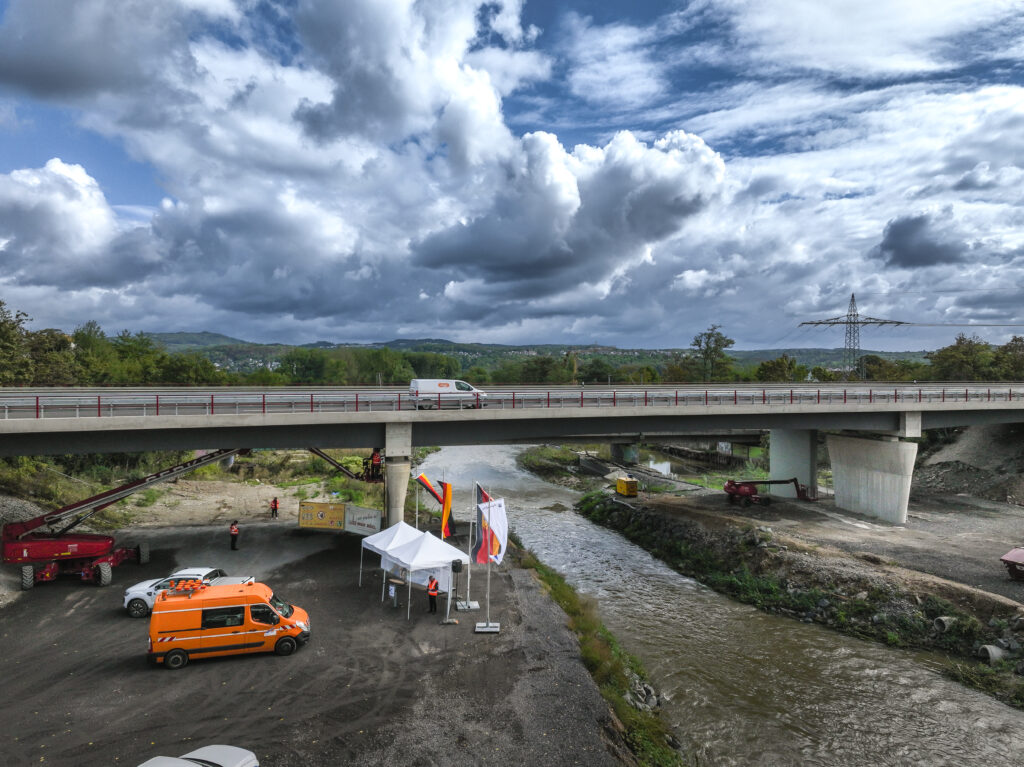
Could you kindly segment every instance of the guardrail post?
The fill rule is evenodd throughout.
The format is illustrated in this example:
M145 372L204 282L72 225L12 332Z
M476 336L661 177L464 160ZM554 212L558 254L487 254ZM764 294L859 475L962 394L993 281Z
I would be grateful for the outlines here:
M614 408L617 404L617 392L613 390L613 406Z
M266 395L264 392L262 395L262 413L266 415Z
M155 414L159 417L160 399L159 395L155 395L156 404L155 405Z
M965 403L969 402L969 389L965 388Z
M762 404L765 405L766 403L766 391L764 388L762 391Z
M734 406L738 404L738 390L734 389Z
M991 402L991 389L989 388L987 392L987 401Z
M437 396L438 400L438 408L439 412L442 408L442 404L441 395L439 392Z
M401 411L402 407L401 402L401 391L397 395L397 411ZM477 409L479 409L479 394L476 395L477 405Z
M678 390L675 390L675 405L678 406L679 402L679 395Z
M708 390L705 390L705 405L707 406L709 403L709 399Z
M944 403L946 400L946 395L944 387L942 390L942 397L941 401Z
M919 389L918 396L918 402L920 403L922 400L922 391L923 390Z
M39 396L35 396L35 402L36 418L39 419L41 410L40 409L40 400Z
M547 394L547 407L550 408L550 391L548 391ZM582 391L581 393L581 408L582 406Z
M645 389L644 396L644 406L646 407L648 404L648 393Z
M820 404L821 402L821 393L819 388L817 391L817 404Z
M848 390L844 389L844 401L843 399L844 405L847 404L848 400L847 391Z
M873 390L869 389L869 404L873 403Z
M314 396L311 392L310 397L310 412L313 413L314 411Z
M359 410L359 396L358 391L355 395L355 411L358 412Z
M794 404L794 392L791 388L790 393L790 405Z
M898 404L899 400L899 396L898 389L894 389L894 397L893 402Z
M512 395L512 409L515 409L515 393L513 390ZM439 396L439 403L440 401L440 394Z
M97 395L97 417L101 417L102 415L101 404L101 395Z

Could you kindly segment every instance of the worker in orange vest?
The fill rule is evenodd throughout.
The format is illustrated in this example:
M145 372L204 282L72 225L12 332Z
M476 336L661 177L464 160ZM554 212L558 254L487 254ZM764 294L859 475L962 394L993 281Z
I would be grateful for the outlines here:
M375 447L371 455L371 479L381 479L382 459L380 448Z
M429 602L429 613L436 613L437 609L438 581L432 574L427 582L427 591Z
M234 520L230 525L231 547L232 550L237 550L237 545L240 532L238 525L238 520Z
M270 503L270 518L278 518L279 504L277 497L274 497Z

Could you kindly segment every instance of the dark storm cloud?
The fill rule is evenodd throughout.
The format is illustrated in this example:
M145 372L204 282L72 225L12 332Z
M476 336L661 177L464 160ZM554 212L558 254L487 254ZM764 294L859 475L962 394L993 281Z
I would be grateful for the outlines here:
M589 148L573 156L566 155L552 135L531 133L522 140L523 160L510 182L496 195L491 208L471 222L458 224L428 237L414 248L414 264L450 272L455 280L479 280L476 293L500 292L507 300L540 298L570 292L581 283L594 285L608 279L617 271L642 258L645 249L678 232L685 221L704 208L719 191L722 162L698 138L675 132L650 148L625 133L617 135L603 150Z
M72 2L57 0L10 0L0 30L0 82L43 97L86 97L101 92L141 87L151 80L156 70L173 61L182 72L195 66L188 51L189 14L174 3L151 2L147 0L122 0L115 4L102 0L76 0Z
M925 213L897 218L889 221L885 228L881 242L871 252L871 256L883 259L888 266L903 268L929 267L934 265L958 263L965 258L966 244L945 226L952 214L946 210L939 221L931 214Z

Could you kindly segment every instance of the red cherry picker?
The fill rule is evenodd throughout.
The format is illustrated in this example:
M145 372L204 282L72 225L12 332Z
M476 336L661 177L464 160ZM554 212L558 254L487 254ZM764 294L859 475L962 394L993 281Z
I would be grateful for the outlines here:
M2 562L21 566L21 589L30 589L38 582L54 580L58 574L72 574L102 586L110 585L112 578L112 568L125 561L148 562L149 552L146 543L136 547L116 547L114 538L106 535L70 532L76 527L101 510L126 497L155 483L175 478L198 468L248 450L237 448L214 451L116 488L28 520L5 524L0 532L2 540Z

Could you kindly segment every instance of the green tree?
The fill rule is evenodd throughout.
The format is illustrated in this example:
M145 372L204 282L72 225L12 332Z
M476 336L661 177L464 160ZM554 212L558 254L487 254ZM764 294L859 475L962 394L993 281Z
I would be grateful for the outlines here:
M601 357L594 357L585 361L579 369L578 378L585 383L598 384L606 384L611 380L613 380L614 368L607 360Z
M49 386L74 385L79 382L79 367L76 358L72 339L61 331L56 329L46 329L26 333L26 344L33 361L32 385Z
M289 350L280 357L278 371L292 383L301 384L316 384L324 381L328 358L327 353L322 349L316 348L296 347Z
M707 330L696 335L691 344L691 349L687 356L696 366L703 381L726 380L730 377L733 360L724 351L733 346L735 341L719 332L719 325L711 325Z
M421 378L435 378L446 379L459 377L461 370L461 362L456 358L448 355L432 352L407 352L403 355L414 371L414 377Z
M160 379L163 383L188 385L209 384L219 385L225 383L225 376L211 360L197 353L170 354L162 360Z
M838 371L829 370L821 366L814 366L811 371L811 375L814 380L823 383L835 382L841 380L841 375Z
M91 320L77 328L72 335L75 356L79 372L79 380L81 384L90 385L110 382L118 365L118 357L113 344L96 321Z
M792 382L805 380L808 374L808 367L798 364L796 359L784 354L773 360L767 360L759 364L755 373L755 380L769 382Z
M1018 336L1013 336L1010 341L995 350L992 366L996 377L1001 380L1020 381L1024 380L1024 337Z
M490 382L490 378L486 369L481 366L472 366L463 374L464 380L475 385L485 385Z
M385 385L408 384L410 380L416 377L416 373L403 353L389 348L361 349L355 351L356 373L356 383L374 385L380 383Z
M973 381L989 379L993 376L992 364L994 356L990 345L976 336L968 337L961 332L953 344L926 355L931 363L932 376L935 380L952 381Z
M548 355L538 355L530 357L522 363L520 382L530 384L553 383L567 383L570 373L560 361Z
M113 339L112 343L117 359L117 368L112 377L112 382L122 384L143 384L159 382L161 370L165 354L151 337L141 332L132 334L126 329Z
M12 313L0 299L0 385L16 385L29 383L32 379L32 359L28 346L24 324L29 319L27 315L20 311Z

